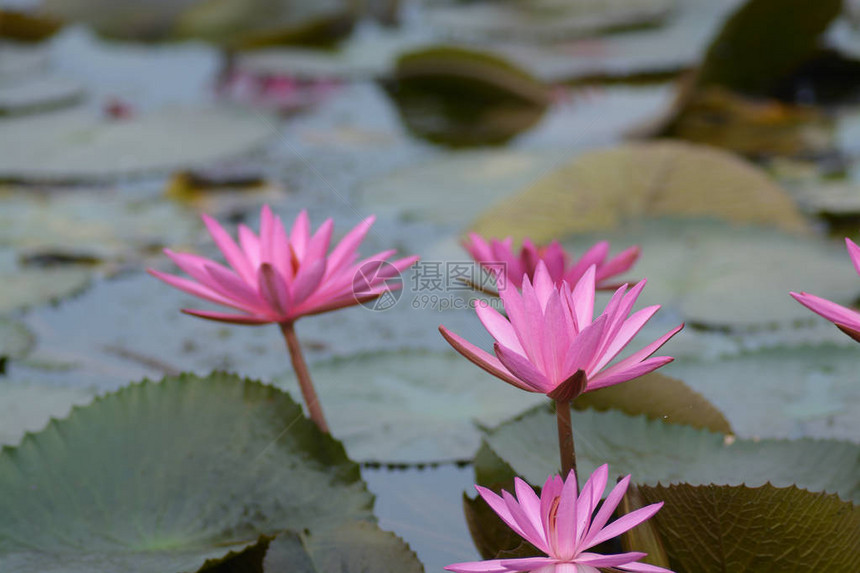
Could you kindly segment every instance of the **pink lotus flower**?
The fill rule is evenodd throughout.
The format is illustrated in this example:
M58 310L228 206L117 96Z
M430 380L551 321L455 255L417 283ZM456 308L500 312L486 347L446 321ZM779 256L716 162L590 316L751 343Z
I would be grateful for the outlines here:
M357 262L357 249L373 222L375 217L368 217L348 233L332 251L328 253L334 222L328 218L312 236L307 212L301 211L288 234L279 217L274 216L267 205L261 211L261 227L259 236L244 225L239 225L239 244L213 219L203 214L203 219L211 235L229 264L229 268L198 255L172 252L166 249L166 253L192 280L149 269L151 274L174 287L211 302L236 309L240 313L228 313L183 309L186 313L212 320L241 324L292 323L301 316L317 314L357 304L373 298L398 285L388 285L386 281L416 262L418 257L407 257L388 263L395 250L384 251ZM360 269L360 280L356 281Z
M856 311L842 306L823 298L803 292L799 293L791 292L791 296L809 309L832 322L841 330L856 341L860 342L860 314ZM846 237L845 242L856 271L860 274L860 247Z
M468 238L463 245L474 260L496 275L500 291L507 283L522 289L522 282L524 275L533 281L538 262L543 261L546 266L553 284L560 285L563 280L574 286L591 265L596 265L596 276L597 288L604 289L615 288L619 285L610 285L607 280L630 269L639 257L640 251L638 246L630 247L607 261L610 245L605 241L598 242L582 255L579 260L571 264L571 257L556 240L544 247L537 247L532 241L526 238L518 256L513 251L511 237L501 240L493 239L488 242L476 233L469 233ZM502 271L507 282L503 284L500 279Z
M649 345L612 365L608 366L660 307L656 305L642 309L628 316L646 281L642 280L628 291L626 284L617 289L601 315L594 320L596 267L592 264L572 289L566 282L556 287L545 264L541 260L537 265L533 286L527 276L523 278L522 294L513 288L505 288L500 293L508 319L489 306L478 306L476 310L479 318L495 340L493 356L440 325L440 331L447 341L465 357L491 374L523 390L548 394L553 399L567 401L584 392L624 382L652 371L672 361L669 356L649 357L682 328L683 323Z
M646 554L639 551L608 555L587 552L594 546L618 536L652 517L663 506L662 502L644 507L627 514L607 525L609 519L624 496L630 480L629 475L622 479L611 491L597 513L592 515L605 490L608 477L608 467L604 464L592 474L578 496L576 475L570 472L566 481L557 475L549 477L544 485L539 498L528 484L515 477L516 497L503 490L502 497L481 486L475 486L481 496L507 525L523 538L547 555L543 557L498 559L449 565L444 569L458 573L504 573L527 572L552 573L599 573L598 568L614 568L637 573L672 573L668 569L639 562Z

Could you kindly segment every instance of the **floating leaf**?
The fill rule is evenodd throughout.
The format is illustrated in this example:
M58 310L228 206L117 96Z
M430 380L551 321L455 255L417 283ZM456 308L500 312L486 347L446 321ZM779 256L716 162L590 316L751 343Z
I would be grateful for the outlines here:
M832 345L767 348L724 358L718 361L689 359L677 362L671 366L671 373L705 395L727 413L740 435L766 437L793 436L799 433L824 437L836 437L855 440L860 433L860 377L857 366L860 355L855 342L853 346L839 347Z
M190 6L196 4L199 0L125 0L118 2L111 0L44 0L41 7L46 14L69 21L85 23L102 34L124 39L151 40L163 38L172 27L177 17Z
M719 30L725 19L737 5L738 1L678 0L673 14L660 27L625 31L621 33L587 37L563 42L511 42L506 37L496 43L496 48L546 81L561 83L576 81L592 82L604 79L620 79L627 81L643 78L675 74L698 64L707 50L709 41ZM591 3L594 7L604 3Z
M751 99L720 87L710 86L694 90L672 109L669 114L657 121L655 133L661 136L683 139L695 143L711 145L756 158L775 156L816 156L834 150L833 119L819 109L808 106L792 105L769 99Z
M83 86L76 81L58 76L46 74L36 74L32 75L17 76L12 79L6 79L0 76L0 116L7 114L11 115L62 107L76 103L83 96L84 90ZM4 18L0 13L0 22Z
M251 48L282 44L296 44L327 46L351 33L354 22L354 17L347 2L340 0L325 0L309 3L286 0L204 0L189 7L180 17L174 26L173 33L180 38L196 38L240 48Z
M675 571L679 573L722 573L728 571L798 573L812 571L860 571L860 507L835 496L805 491L796 487L777 488L769 484L754 488L708 485L695 487L688 484L668 486L641 487L641 492L647 503L664 502L664 506L650 521L658 526Z
M820 36L834 19L838 16L842 8L842 0L748 0L729 18L720 32L712 42L698 73L697 84L701 86L718 85L753 95L766 95L778 81L812 56L814 51L819 45Z
M723 414L701 395L679 380L665 376L656 371L628 382L585 393L575 399L572 404L577 411L592 408L599 411L614 409L622 411L630 415L644 414L650 418L670 423L681 424L727 434L733 433L731 427Z
M517 239L528 237L537 242L546 242L566 235L620 226L631 219L643 217L678 216L693 217L712 216L736 222L769 224L790 231L804 231L808 227L790 197L763 172L733 155L707 147L675 142L664 142L628 144L579 156L519 193L496 204L478 218L471 229L485 236L500 237L512 235Z
M49 572L77 573L195 571L207 561L256 544L261 535L272 535L287 529L315 534L353 520L371 520L372 498L360 480L358 467L346 458L342 446L303 417L299 406L280 390L222 373L203 378L185 375L156 383L147 381L105 396L61 421L53 421L41 433L27 436L19 447L0 451L0 485L5 494L0 501L0 569L8 573Z
M24 325L20 323L0 318L0 362L4 359L19 359L25 357L30 351L35 344L35 338L32 332Z
M0 212L0 245L12 246L31 255L66 255L99 259L121 257L136 252L159 252L162 247L186 244L196 236L202 226L196 214L173 203L162 201L130 201L114 194L96 193L72 193L44 196L28 193L0 194L3 208Z
M632 474L636 483L645 484L686 482L693 484L759 485L769 482L778 486L796 485L812 490L838 493L845 500L860 501L860 444L830 440L763 440L727 439L724 435L675 424L667 424L641 416L632 417L617 411L598 412L587 410L573 413L572 419L578 466L581 475L587 475L606 462L615 474ZM530 483L540 484L551 474L558 473L559 457L555 438L557 431L555 414L546 408L539 407L486 433L485 441L494 454ZM476 471L499 472L492 467L485 469L476 467Z
M83 291L90 284L91 276L90 270L75 268L53 268L41 269L21 268L17 265L15 252L0 248L0 283L3 287L0 291L0 315L48 302L54 302L60 299Z
M75 110L0 120L0 179L36 181L85 181L194 167L250 151L274 133L275 124L266 116L233 108L203 107L169 107L152 113L121 120L99 119L86 112Z
M404 463L461 460L470 458L480 445L479 427L497 424L529 406L546 401L543 395L527 394L484 373L453 352L441 353L405 351L376 353L340 359L312 367L311 372L334 435L340 436L353 459ZM287 386L291 393L298 393L298 387L290 379Z
M401 573L424 573L424 568L406 543L392 533L383 531L373 524L359 522L345 524L334 529L317 534L282 534L270 543L263 565L263 573L359 573L388 571Z
M444 5L429 7L427 14L430 25L437 27L448 34L471 41L478 35L508 41L512 39L541 40L593 36L611 29L658 25L666 19L678 2L674 0L610 0L599 2L588 0L569 0L562 2L551 0L524 2L493 2L487 0L462 4Z
M21 384L5 383L0 386L0 445L17 445L25 433L38 431L44 428L51 418L61 418L68 415L73 406L87 404L93 399L94 393L91 389L57 387L44 384Z
M359 192L363 204L377 213L396 214L407 219L429 220L439 224L464 226L489 205L512 195L564 161L568 156L567 152L477 151L462 151L437 160L400 170L362 182Z
M388 91L396 104L404 123L415 135L433 142L458 147L501 144L537 124L551 100L551 90L524 70L496 55L457 47L436 46L405 54L398 60L393 79Z
M61 22L52 18L41 16L27 12L10 9L0 9L0 38L12 40L18 42L38 42L46 39L55 34L62 26Z
M711 220L663 220L629 223L623 231L585 236L563 242L577 253L600 238L621 245L639 244L643 253L634 269L635 274L650 280L641 297L642 303L664 305L675 310L687 321L711 328L748 329L790 325L796 321L812 322L809 311L794 301L787 293L802 290L849 305L858 292L857 276L845 254L844 247L817 238L796 236L765 228L733 225Z

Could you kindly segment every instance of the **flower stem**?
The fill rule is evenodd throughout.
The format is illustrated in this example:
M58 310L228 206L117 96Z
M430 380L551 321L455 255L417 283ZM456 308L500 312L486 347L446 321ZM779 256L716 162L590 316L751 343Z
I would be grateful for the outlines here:
M298 339L292 322L285 322L279 324L287 345L294 370L306 405L311 419L323 433L330 433L311 379L307 365L304 359Z
M562 473L562 478L566 479L572 469L576 474L576 459L574 442L571 423L571 400L557 400L556 403L559 448Z

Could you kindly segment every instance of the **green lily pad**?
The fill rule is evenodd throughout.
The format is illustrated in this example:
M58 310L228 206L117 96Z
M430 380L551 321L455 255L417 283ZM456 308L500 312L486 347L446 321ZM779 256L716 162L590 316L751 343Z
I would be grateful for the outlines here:
M194 240L202 225L196 214L171 202L160 201L132 202L115 194L95 193L67 193L59 195L43 196L26 193L0 194L3 208L0 214L0 245L12 246L29 254L62 254L99 259L122 257L136 252L153 253L166 246L176 247Z
M392 533L383 531L371 523L357 522L347 524L320 534L282 534L270 543L263 565L263 573L357 573L391 571L406 573L424 573L424 568L406 543Z
M768 484L756 488L709 485L695 487L688 484L668 486L641 487L641 492L647 503L664 502L664 507L649 521L657 525L675 571L679 573L722 573L728 571L798 573L813 571L858 571L860 565L860 507L831 495L806 491L796 487L778 488Z
M342 439L351 457L360 460L400 463L412 463L462 460L471 458L480 443L480 427L495 425L528 407L547 401L546 396L524 392L488 375L457 354L414 351L376 353L334 360L311 367L311 374L333 434ZM290 379L286 384L290 392L298 396L298 386Z
M471 41L477 36L509 40L514 39L542 40L589 36L611 29L658 25L668 17L678 2L674 0L649 0L632 2L628 0L608 0L600 3L587 0L539 0L527 2L495 2L485 1L436 6L429 9L427 15L430 24L453 36Z
M0 284L4 285L0 293L0 315L6 314L36 305L57 301L85 290L91 279L91 272L85 269L75 268L19 268L15 252L0 248Z
M840 347L832 345L766 348L716 360L679 360L671 366L671 373L705 395L728 414L739 434L746 436L771 437L795 436L799 434L855 440L860 433L860 376L857 369L860 351L854 346Z
M350 521L371 521L372 497L360 480L358 466L347 459L341 444L319 432L287 395L272 387L218 372L206 378L185 375L156 382L146 381L97 399L91 406L75 409L67 420L52 421L44 431L26 436L19 447L0 451L0 486L5 493L0 502L0 569L13 573L37 571L65 573L197 571L204 563L256 544L261 535L272 536L284 530L323 532Z
M843 247L817 238L796 236L765 228L733 225L716 221L696 220L664 220L630 223L623 231L588 235L563 242L576 252L598 239L608 239L614 244L624 245L637 244L642 247L642 254L634 270L636 276L650 280L641 297L643 304L662 304L677 311L685 320L699 325L737 330L791 325L797 322L811 324L815 315L789 297L789 291L806 291L848 305L856 297L860 284Z
M648 419L644 416L632 417L617 411L598 412L587 410L573 413L572 419L579 474L587 475L606 462L615 474L632 474L634 481L641 484L674 483L739 485L757 486L768 482L777 486L795 485L814 491L832 492L847 500L860 501L860 444L830 440L753 440L728 438L722 434ZM491 476L500 459L516 473L534 485L544 482L547 476L559 472L556 417L548 408L539 407L486 433L485 442L497 458L495 465L491 456L483 457L492 467L482 469L476 464L476 471Z
M532 184L523 191L498 203L482 214L471 228L483 236L500 237L511 235L516 239L528 237L537 242L547 242L571 234L621 227L632 219L663 216L714 217L739 223L772 225L790 231L808 231L808 226L789 195L759 169L731 154L708 147L677 142L661 142L626 144L581 155Z
M95 392L89 389L56 387L44 384L27 384L5 383L0 385L0 445L17 445L26 433L42 430L51 418L61 418L68 415L73 406L86 404L93 400Z
M413 134L429 141L454 147L464 147L501 144L537 124L551 102L550 88L514 64L492 53L445 45L426 48L405 54L399 58L388 92L395 103L405 125Z
M274 133L276 125L268 116L228 107L182 107L176 106L126 119L112 119L97 117L86 111L73 110L0 120L0 180L51 181L89 181L196 167L248 152L259 146Z
M0 361L4 358L9 359L19 359L25 357L32 349L35 344L35 336L26 326L21 323L0 318Z

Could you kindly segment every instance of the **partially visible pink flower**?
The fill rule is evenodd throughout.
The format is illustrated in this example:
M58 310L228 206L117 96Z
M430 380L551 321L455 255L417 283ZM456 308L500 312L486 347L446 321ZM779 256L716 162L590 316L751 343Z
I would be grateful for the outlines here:
M468 238L463 245L473 259L498 277L504 271L505 285L500 284L499 291L508 284L521 288L524 275L533 281L538 262L543 261L546 266L553 284L560 285L562 281L567 281L573 287L591 265L595 265L597 288L602 289L617 288L617 284L609 284L609 279L629 270L639 257L640 251L638 246L631 247L609 259L610 244L606 241L598 242L589 249L577 260L573 262L571 257L556 240L544 247L536 246L530 239L525 239L519 253L515 253L512 247L513 239L509 237L503 240L492 239L488 242L477 233L469 233Z
M608 467L604 464L591 475L578 495L576 475L571 471L565 481L558 475L547 478L539 498L528 484L515 477L516 497L505 491L499 496L487 488L475 486L480 495L509 527L548 556L491 560L451 564L444 569L458 573L505 573L528 572L551 573L599 573L599 568L615 568L636 573L673 573L667 569L638 561L647 554L638 552L605 555L589 552L588 549L628 531L651 517L662 507L663 503L652 504L627 514L612 522L607 523L626 492L630 479L629 475L622 479L611 491L597 513L593 514L607 486Z
M823 298L803 292L799 293L791 292L791 296L809 309L832 322L841 330L856 341L860 342L860 312L842 306ZM860 247L846 237L846 246L856 271L860 275Z
M537 266L533 286L527 276L523 280L522 293L512 288L504 288L500 293L507 317L486 305L476 307L479 319L495 339L493 356L440 325L440 331L449 343L465 357L488 372L521 389L548 394L552 399L565 400L574 398L580 393L624 382L652 371L672 361L668 356L649 357L682 328L682 324L640 350L610 366L611 362L659 309L659 305L647 307L627 317L646 283L644 279L628 290L626 283L616 290L602 314L595 319L594 314L596 267L592 264L573 288L565 282L558 286L554 284L545 264L541 261Z
M329 254L329 247L333 229L333 219L327 219L312 235L307 212L301 211L288 234L280 218L274 215L267 205L261 211L261 226L259 236L243 224L239 226L238 243L211 217L203 215L203 219L214 241L224 255L230 268L195 254L165 252L192 280L150 269L150 274L179 289L206 300L235 309L239 313L228 313L183 309L186 313L213 320L241 324L291 323L302 316L316 314L358 304L399 286L387 283L388 279L414 264L419 257L413 256L387 262L396 250L387 250L359 261L357 249L374 221L374 217L368 217L348 233Z

